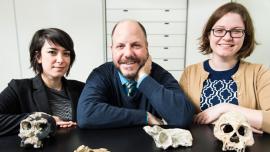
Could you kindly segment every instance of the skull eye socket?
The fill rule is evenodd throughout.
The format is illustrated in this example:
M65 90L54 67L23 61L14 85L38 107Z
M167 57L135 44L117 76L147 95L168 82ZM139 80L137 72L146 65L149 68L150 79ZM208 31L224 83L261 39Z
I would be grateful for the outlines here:
M43 131L44 130L47 128L47 124L39 124L39 130Z
M23 122L22 124L22 128L25 130L27 130L31 129L32 125L31 127L31 123L27 122Z
M244 126L240 126L238 129L238 133L243 136L245 135L246 130Z
M224 124L223 129L222 129L224 133L229 133L233 131L233 127L229 124Z

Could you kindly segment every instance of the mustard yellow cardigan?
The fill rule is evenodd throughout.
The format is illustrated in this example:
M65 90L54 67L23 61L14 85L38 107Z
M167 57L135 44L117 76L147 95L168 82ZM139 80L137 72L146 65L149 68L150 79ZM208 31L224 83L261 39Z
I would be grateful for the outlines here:
M237 88L237 94L239 105L248 108L253 109L262 110L263 115L262 130L266 132L270 133L270 70L266 66L259 64L255 64L244 61L240 61L239 69L231 78L236 82ZM209 73L205 71L203 67L203 63L198 63L193 65L188 66L184 71L180 79L179 84L185 93L190 99L195 106L197 112L200 112L200 100L201 92L203 87L203 83L208 77Z

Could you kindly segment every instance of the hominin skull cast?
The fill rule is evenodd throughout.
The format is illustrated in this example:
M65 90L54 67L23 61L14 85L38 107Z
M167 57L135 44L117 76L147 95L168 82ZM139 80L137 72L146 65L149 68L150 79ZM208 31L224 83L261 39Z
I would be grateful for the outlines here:
M21 147L27 147L32 146L35 148L39 148L43 146L42 141L43 139L48 138L53 134L55 133L57 127L54 119L52 116L42 112L35 112L27 117L27 118L21 121L20 126L20 133L17 135L22 139L21 142Z
M215 122L214 131L214 136L223 142L223 146L222 149L223 151L230 150L234 150L238 152L244 152L246 146L250 146L254 144L254 140L252 130L245 116L240 113L232 111L225 113L219 117L219 119Z
M192 145L192 141L193 139L191 134L188 130L177 128L168 129L164 129L156 125L152 127L150 126L146 126L142 128L147 132L145 133L149 134L153 138L157 147L160 148L164 149L164 150L171 146L174 148L176 148L179 146L183 146L187 147Z

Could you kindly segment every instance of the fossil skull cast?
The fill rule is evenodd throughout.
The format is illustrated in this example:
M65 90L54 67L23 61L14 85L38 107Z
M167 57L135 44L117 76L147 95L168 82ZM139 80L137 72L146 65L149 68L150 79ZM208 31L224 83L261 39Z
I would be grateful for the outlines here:
M42 141L43 139L48 138L49 138L49 136L55 133L57 127L54 119L51 115L41 112L36 112L30 115L25 119L20 122L20 131L18 135L22 140L21 141L21 147L27 147L32 146L35 148L39 148L43 146Z
M87 146L83 145L79 146L76 150L73 151L76 152L111 152L109 151L105 148L103 148L93 149Z
M222 149L223 151L230 150L234 150L238 152L244 152L246 146L250 146L254 144L254 140L252 130L245 116L240 113L239 113L233 111L222 114L219 118L215 123L214 130L214 136L223 142L223 146Z
M153 137L157 147L160 148L166 149L170 146L172 146L174 148L178 147L179 145L188 147L192 145L192 137L191 133L187 130L182 129L178 128L170 129L164 129L156 125L152 127L148 126L146 126L143 128L146 132L146 133Z

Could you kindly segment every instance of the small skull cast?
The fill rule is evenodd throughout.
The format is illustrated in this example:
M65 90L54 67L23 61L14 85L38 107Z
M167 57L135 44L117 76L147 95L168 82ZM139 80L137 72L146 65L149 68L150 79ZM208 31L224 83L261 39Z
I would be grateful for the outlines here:
M244 152L246 146L250 146L254 144L254 140L252 130L245 116L240 113L239 113L232 111L222 114L219 118L215 123L214 130L214 136L223 142L223 146L222 149L223 151L230 150L234 150L238 152Z
M187 147L192 145L192 141L193 139L191 133L187 130L178 128L168 129L164 129L156 125L152 127L150 126L146 126L143 128L146 132L148 134L154 139L155 143L158 148L163 148L164 150L171 146L174 148L176 148L179 146L183 146Z
M21 121L20 126L20 131L18 135L22 140L21 141L21 147L27 147L32 146L35 148L39 148L43 146L42 141L43 139L47 138L51 135L55 133L57 126L56 128L56 123L53 117L52 116L42 112L35 112L27 117L27 118Z

